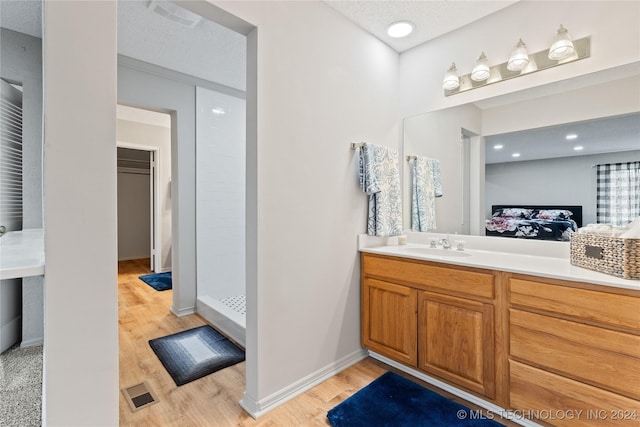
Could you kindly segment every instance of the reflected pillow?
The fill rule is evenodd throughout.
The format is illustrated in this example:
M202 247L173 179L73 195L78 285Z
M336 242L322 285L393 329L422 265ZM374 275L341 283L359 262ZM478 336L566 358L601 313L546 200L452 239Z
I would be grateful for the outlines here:
M535 215L535 219L552 220L569 220L573 214L573 212L566 210L539 210Z
M502 208L495 211L494 210L493 217L514 218L527 219L531 218L533 213L533 209L518 208Z

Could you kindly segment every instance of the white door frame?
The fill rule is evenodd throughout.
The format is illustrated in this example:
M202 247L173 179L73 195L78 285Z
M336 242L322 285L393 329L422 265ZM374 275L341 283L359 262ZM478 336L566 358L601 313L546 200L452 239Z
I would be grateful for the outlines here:
M162 259L161 234L161 228L159 219L160 205L158 194L158 190L160 187L159 177L160 175L159 170L161 151L159 147L155 146L150 146L131 142L117 141L116 146L120 148L125 148L138 150L152 152L153 156L153 164L150 164L150 169L155 169L150 172L150 182L151 202L150 211L151 227L150 250L151 265L150 267L152 271L157 272L161 271L161 263L158 261Z

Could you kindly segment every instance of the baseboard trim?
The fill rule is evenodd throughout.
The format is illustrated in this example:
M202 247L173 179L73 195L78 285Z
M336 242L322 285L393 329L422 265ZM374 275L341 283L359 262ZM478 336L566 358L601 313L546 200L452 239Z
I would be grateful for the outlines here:
M255 419L274 409L289 400L301 394L356 363L366 358L368 355L367 350L359 349L316 371L280 390L260 400L257 400L245 392L244 396L239 403L241 407Z
M42 337L38 337L40 338L34 338L27 340L25 340L21 341L20 347L22 348L33 347L41 345L43 345L44 341Z
M171 312L178 317L182 317L188 315L197 313L196 312L196 307L194 306L189 307L178 310L172 305L170 309Z
M526 427L543 427L539 424L514 415L517 415L501 407L476 396L416 370L401 364L393 360L374 352L370 351L367 353L371 357L419 379L474 404L496 414L501 414L506 418L516 423Z

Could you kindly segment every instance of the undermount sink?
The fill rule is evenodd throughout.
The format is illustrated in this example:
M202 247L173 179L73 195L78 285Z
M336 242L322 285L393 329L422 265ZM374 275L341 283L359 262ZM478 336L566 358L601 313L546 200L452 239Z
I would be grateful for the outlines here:
M428 247L408 247L400 249L404 252L426 255L434 256L447 257L468 257L472 255L466 252L453 249L432 248Z

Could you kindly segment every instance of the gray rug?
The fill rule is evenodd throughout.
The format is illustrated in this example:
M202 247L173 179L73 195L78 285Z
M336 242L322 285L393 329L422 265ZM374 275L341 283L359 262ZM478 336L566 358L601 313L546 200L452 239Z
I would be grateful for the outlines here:
M42 408L42 346L23 348L15 346L0 355L0 426L7 427L14 427L41 426Z
M245 359L245 352L209 325L205 325L167 336L150 340L149 344L167 371L178 387L224 368L237 364Z

